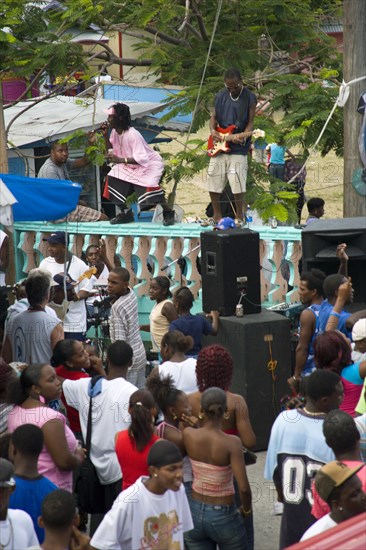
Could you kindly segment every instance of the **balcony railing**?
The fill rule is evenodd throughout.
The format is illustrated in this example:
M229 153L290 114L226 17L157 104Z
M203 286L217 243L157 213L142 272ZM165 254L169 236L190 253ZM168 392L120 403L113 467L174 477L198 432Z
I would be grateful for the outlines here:
M100 238L105 238L108 258L113 265L116 254L122 265L128 269L131 275L131 285L138 296L139 304L139 312L143 322L152 307L148 292L151 278L158 275L168 274L172 281L171 288L173 292L182 284L190 288L195 297L194 312L202 311L201 279L199 271L200 245L200 232L211 231L211 227L204 228L194 223L183 223L168 227L152 223L133 223L126 225L112 225L106 222L55 224L37 222L15 223L14 237L16 280L24 278L29 270L38 266L43 257L47 256L47 243L41 239L55 231L67 231L69 236L69 250L80 258L88 245L98 243ZM262 306L266 308L281 302L291 303L298 301L299 263L301 256L301 230L286 226L276 228L253 226L252 230L260 233L261 293ZM186 266L183 274L178 263L174 263L164 272L162 268L181 256L186 258Z

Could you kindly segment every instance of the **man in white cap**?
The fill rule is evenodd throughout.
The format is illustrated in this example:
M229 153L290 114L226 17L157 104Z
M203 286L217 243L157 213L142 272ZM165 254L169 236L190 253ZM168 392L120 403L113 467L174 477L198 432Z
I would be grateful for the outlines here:
M88 266L80 259L67 250L66 233L61 231L58 231L43 239L48 242L49 248L48 247L49 256L45 258L40 264L40 268L45 269L51 272L52 276L62 273L66 273L69 278L69 282L75 282L75 293L73 301L69 302L69 308L64 319L64 324L65 338L71 338L81 341L85 340L87 327L86 318L86 314L85 299L89 297L92 287L90 280L83 278L84 274L88 269Z

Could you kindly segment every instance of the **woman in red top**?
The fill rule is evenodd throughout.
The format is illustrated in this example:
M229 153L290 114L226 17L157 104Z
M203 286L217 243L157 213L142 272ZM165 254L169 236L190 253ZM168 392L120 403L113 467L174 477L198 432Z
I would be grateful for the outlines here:
M61 379L77 380L81 378L88 378L89 376L86 371L90 368L90 359L82 343L76 340L66 339L58 342L53 351L52 364L55 368L57 376ZM66 410L69 423L71 429L77 438L81 440L81 429L79 417L79 412L74 408L66 404L63 394L61 398Z
M138 390L131 395L129 402L129 407L128 411L131 417L131 422L130 427L126 430L118 432L115 437L115 448L118 460L121 468L123 479L122 486L122 490L126 489L131 485L135 483L140 476L148 474L147 456L151 447L159 438L155 433L154 423L157 412L157 408L152 394L146 390Z

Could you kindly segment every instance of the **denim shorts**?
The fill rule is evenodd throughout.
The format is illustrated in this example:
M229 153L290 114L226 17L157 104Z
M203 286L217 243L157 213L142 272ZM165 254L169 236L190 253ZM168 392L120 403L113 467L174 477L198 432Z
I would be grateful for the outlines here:
M191 531L185 533L184 538L186 546L188 550L216 550L216 546L219 546L220 550L248 550L247 537L244 520L241 514L238 510L235 504L229 505L217 505L207 504L189 497L189 501L194 527Z

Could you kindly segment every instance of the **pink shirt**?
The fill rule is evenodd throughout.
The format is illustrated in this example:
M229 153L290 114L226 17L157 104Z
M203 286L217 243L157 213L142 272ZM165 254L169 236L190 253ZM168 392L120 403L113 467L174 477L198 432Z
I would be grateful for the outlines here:
M121 163L115 164L109 172L109 176L143 187L158 187L164 167L163 161L160 155L150 147L139 132L135 128L131 127L130 129L120 134L113 129L110 135L109 140L113 148L113 153L120 158L132 158L139 164L127 164Z
M8 419L8 428L9 432L13 432L18 427L24 424L32 424L42 428L48 422L57 419L61 421L64 427L67 444L71 453L74 453L77 447L77 441L73 433L67 425L65 416L62 414L48 407L39 407L26 409L16 405L9 414ZM59 488L72 492L72 471L62 471L57 467L45 446L43 446L38 462L38 467L39 473L45 476Z

